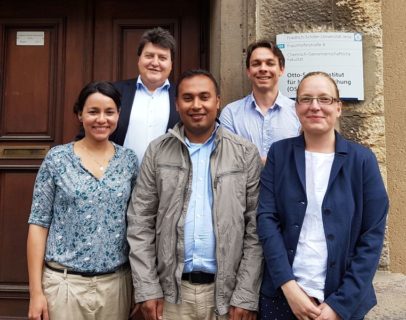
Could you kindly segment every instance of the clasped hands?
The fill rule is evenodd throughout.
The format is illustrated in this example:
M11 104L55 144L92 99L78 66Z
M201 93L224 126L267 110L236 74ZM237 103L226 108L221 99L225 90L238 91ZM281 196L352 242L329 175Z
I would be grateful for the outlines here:
M294 315L300 320L340 320L340 318L336 312L326 303L317 304L314 298L309 297L297 283L296 281L292 280L284 284L282 287L283 292Z

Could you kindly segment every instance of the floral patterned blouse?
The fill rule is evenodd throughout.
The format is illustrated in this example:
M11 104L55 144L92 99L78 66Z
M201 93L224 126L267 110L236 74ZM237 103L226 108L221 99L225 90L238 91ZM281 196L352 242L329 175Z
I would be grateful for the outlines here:
M128 254L129 248L126 238L126 213L128 204L138 171L138 159L133 151L114 144L115 153L102 177L98 179L82 166L80 159L73 151L73 142L55 147L49 151L40 168L35 183L31 212L28 223L49 228L46 249L45 260L57 262L73 270L83 272L110 272L128 261Z

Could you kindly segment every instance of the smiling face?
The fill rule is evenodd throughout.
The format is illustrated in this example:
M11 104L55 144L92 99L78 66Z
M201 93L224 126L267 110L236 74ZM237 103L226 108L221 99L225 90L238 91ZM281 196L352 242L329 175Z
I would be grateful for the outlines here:
M172 64L171 53L170 49L161 47L150 42L145 44L138 61L138 67L141 78L148 90L153 91L162 85L168 78L172 69Z
M278 57L274 54L270 48L263 47L259 47L254 50L250 58L249 65L247 69L247 74L252 84L254 91L269 91L278 90L278 83L279 79L282 75L284 70L280 65Z
M333 104L322 105L315 99L314 98L310 104L304 104L296 103L296 112L300 121L305 134L329 134L334 133L335 125L341 114L341 109L342 105L340 101L333 101ZM297 96L301 97L305 96L310 97L332 97L338 99L336 88L331 79L323 75L317 74L306 78L301 82L298 89Z
M176 101L176 107L184 126L186 136L192 143L203 143L210 137L214 129L216 119L220 104L220 99L216 92L215 86L212 80L208 77L204 75L196 75L182 80L178 87L178 95Z
M82 123L85 133L85 137L99 142L107 140L114 131L116 129L119 116L119 112L114 100L109 97L98 92L96 92L88 96L82 110L78 115L79 119Z

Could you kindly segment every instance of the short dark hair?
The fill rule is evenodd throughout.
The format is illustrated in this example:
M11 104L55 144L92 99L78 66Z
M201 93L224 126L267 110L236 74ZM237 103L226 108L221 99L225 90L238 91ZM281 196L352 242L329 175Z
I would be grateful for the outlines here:
M193 70L188 70L182 73L177 83L175 94L177 98L178 97L179 87L183 80L192 78L196 76L205 76L211 80L215 87L216 95L218 96L220 95L220 91L219 86L216 80L212 74L209 71L201 69L191 69Z
M137 51L138 56L141 56L142 52L144 48L147 43L151 43L166 49L169 49L171 54L171 60L174 61L174 59L176 48L176 42L174 38L169 31L159 27L156 28L150 29L144 32L140 39Z
M119 110L121 106L121 95L119 91L115 88L111 82L105 81L98 81L94 82L89 82L81 91L74 105L73 112L78 115L82 112L87 99L91 94L96 93L100 93L112 99L115 103L117 107L117 110Z
M250 59L252 54L255 49L260 48L267 48L271 50L274 55L278 58L280 68L284 68L285 66L285 59L282 52L272 41L266 39L262 39L257 41L250 44L247 49L246 62L246 68L248 69L250 65Z

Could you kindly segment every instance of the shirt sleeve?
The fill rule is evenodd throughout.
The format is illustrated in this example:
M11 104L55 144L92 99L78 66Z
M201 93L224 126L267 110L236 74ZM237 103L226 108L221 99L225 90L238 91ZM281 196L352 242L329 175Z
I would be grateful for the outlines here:
M52 156L48 153L43 162L38 172L34 186L33 197L30 216L28 222L30 224L34 224L39 225L46 228L49 228L53 217L53 209L56 186L55 185L52 172Z
M234 127L233 115L231 109L228 104L227 106L224 107L219 118L221 126L222 126L230 131L235 134L237 134L237 133Z
M154 154L151 143L147 149L142 162L138 179L130 200L127 213L128 228L127 229L127 239L130 246L129 260L131 265L134 290L134 297L136 303L154 299L158 299L163 297L163 292L160 284L157 270L156 245L156 219L159 203L158 189L156 183L155 175L156 169L154 163Z
M389 203L388 197L383 182L375 155L370 151L363 164L362 179L363 204L361 228L353 256L348 257L349 263L342 280L342 283L338 290L326 298L326 302L339 314L342 319L350 319L353 314L358 307L367 289L371 286L379 261L384 239L386 219Z
M245 225L245 229L243 251L243 255L236 277L237 283L230 302L231 305L250 310L256 311L258 306L260 286L262 278L263 262L262 248L258 238L256 217L257 211L259 188L259 178L262 167L259 154L256 147L253 145L246 154L247 162L247 173L246 210L244 213Z
M273 143L268 154L265 166L261 173L260 184L259 203L257 221L257 228L259 239L262 244L266 266L274 284L275 288L278 288L288 281L295 279L288 257L287 250L283 238L281 228L281 222L277 208L276 202L277 190L275 184L275 146Z

